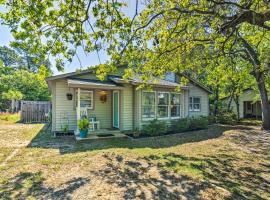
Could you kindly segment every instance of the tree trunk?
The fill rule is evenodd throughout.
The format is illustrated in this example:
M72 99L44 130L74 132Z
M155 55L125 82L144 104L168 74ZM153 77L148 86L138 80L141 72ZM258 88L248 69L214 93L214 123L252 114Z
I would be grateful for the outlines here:
M258 87L260 94L261 99L262 113L262 128L266 130L270 130L270 108L269 104L267 91L265 85L265 83L263 79L262 74L255 74Z
M214 115L216 116L218 113L218 106L219 100L218 102L219 98L219 86L217 86L217 88L215 92L215 96L214 105L215 105L214 110Z
M15 103L15 99L12 99L11 102L11 112L14 113Z
M239 100L239 96L237 95L234 99L236 105L237 113L237 119L239 122L240 116L240 109Z
M233 97L234 96L230 95L229 100L227 107L227 110L228 112L231 111L231 104Z

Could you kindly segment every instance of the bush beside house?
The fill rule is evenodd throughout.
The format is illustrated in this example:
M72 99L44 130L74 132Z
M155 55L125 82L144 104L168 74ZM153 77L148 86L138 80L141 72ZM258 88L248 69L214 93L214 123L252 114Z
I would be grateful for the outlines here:
M170 124L168 124L164 121L155 119L149 122L149 124L143 126L143 128L141 132L142 135L151 136L166 135L164 134L176 133L194 130L206 129L208 126L208 119L207 117L199 116L201 117L182 118L174 121Z

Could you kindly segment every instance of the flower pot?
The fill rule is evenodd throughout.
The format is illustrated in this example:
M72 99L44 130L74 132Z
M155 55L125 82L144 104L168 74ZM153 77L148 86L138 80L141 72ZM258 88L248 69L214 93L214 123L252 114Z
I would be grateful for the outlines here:
M80 137L82 138L86 138L87 137L88 129L84 130L80 130Z

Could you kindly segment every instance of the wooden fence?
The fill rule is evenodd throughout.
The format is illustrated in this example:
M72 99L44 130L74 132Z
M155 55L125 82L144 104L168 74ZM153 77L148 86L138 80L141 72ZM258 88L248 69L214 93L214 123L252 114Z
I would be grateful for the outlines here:
M25 123L44 123L49 122L50 118L51 108L51 102L47 101L21 101L21 121Z

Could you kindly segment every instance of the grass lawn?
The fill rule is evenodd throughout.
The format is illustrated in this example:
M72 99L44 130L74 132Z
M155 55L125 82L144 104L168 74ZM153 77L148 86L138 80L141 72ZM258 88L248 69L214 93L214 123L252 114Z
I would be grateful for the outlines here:
M270 133L261 131L258 126L212 126L207 130L189 132L155 138L147 138L135 140L123 139L103 140L87 142L76 142L72 136L65 136L53 138L48 130L41 124L21 124L8 120L1 120L0 125L0 199L67 199L71 198L80 199L194 199L270 199Z

